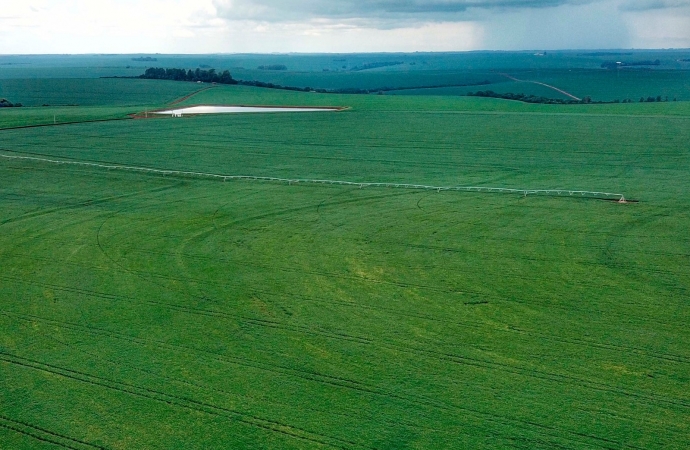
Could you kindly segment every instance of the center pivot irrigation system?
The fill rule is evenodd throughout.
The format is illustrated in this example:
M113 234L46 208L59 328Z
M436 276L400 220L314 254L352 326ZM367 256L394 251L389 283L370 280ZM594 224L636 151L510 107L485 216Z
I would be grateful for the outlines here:
M445 191L491 193L504 193L524 195L538 195L586 198L613 201L620 203L637 202L636 200L626 200L623 194L606 192L563 189L522 189L481 186L436 186L416 184L376 182L360 182L336 180L314 179L296 179L260 176L238 175L226 175L200 172L159 169L144 167L95 163L80 161L71 161L50 159L26 156L0 154L0 157L7 159L33 161L54 164L63 164L101 168L102 169L135 171L165 175L201 178L208 178L225 181L230 180L245 180L286 183L290 185L295 184L323 184L349 186L363 188L367 187L380 188L392 188Z

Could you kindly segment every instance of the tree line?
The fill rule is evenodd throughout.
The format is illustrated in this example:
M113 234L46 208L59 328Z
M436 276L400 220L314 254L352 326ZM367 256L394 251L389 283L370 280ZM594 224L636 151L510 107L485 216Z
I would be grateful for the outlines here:
M361 71L373 69L401 65L405 63L401 61L394 61L392 62L379 62L367 63L357 66L352 67L350 70L353 71Z
M476 97L485 97L519 101L527 103L554 104L573 104L592 103L591 97L586 97L581 100L550 98L541 96L529 95L522 93L499 93L489 90L485 91L469 92L468 91L467 96Z
M176 68L148 68L143 75L138 78L147 79L157 79L181 81L227 84L239 84L232 77L228 70L218 73L213 69L205 70L197 68L196 70L174 69Z
M609 101L593 101L589 95L580 100L551 98L540 96L528 95L521 93L497 93L488 89L487 91L468 92L467 96L496 98L519 101L527 103L552 104L599 104L622 103L634 103L633 99L617 99ZM652 98L651 96L646 98L641 97L638 102L669 102L668 97L657 96ZM673 101L678 100L674 97Z
M20 103L13 103L4 98L3 98L1 99L0 100L0 108L11 107L21 107L24 106Z

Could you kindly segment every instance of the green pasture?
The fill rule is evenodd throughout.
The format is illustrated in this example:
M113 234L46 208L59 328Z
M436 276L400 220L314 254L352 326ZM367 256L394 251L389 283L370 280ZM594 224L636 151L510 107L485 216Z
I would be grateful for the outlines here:
M689 227L690 103L616 105L533 105L490 99L423 96L338 96L218 86L189 98L182 104L318 105L351 107L341 112L205 116L77 123L0 131L0 155L221 174L519 188L560 188L619 192L640 203L623 204L583 198L447 192L252 181L218 181L208 178L0 157L0 449L364 448L683 449L690 445ZM74 108L85 120L126 117L129 108ZM37 121L38 107L0 111L0 124ZM168 101L168 90L151 102Z

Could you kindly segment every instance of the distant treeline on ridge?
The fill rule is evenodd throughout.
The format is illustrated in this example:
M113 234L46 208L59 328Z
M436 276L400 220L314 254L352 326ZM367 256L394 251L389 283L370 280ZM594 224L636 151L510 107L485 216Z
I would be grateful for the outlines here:
M587 96L580 100L551 98L520 93L499 93L489 90L485 91L468 92L466 96L495 98L520 101L527 103L552 104L593 104L616 103L633 103L633 99L617 99L610 101L593 101L591 97ZM645 98L641 97L638 102L669 102L668 97L662 98L662 96L650 97ZM672 101L676 101L675 97Z
M360 71L373 69L387 67L401 65L405 63L401 61L395 61L393 62L378 62L368 63L358 66L353 67L349 70L354 71Z
M213 69L205 70L197 68L196 70L190 70L170 68L149 68L138 78L149 79L158 79L180 81L203 82L226 84L238 84L238 82L232 78L230 72L226 70L219 74Z
M510 100L514 100L529 103L558 104L571 104L592 103L590 98L586 97L582 100L550 98L546 97L532 95L528 95L521 93L499 93L489 90L485 91L469 92L468 91L467 96L476 97L481 97L496 98Z
M11 107L22 107L22 104L20 103L12 103L6 99L2 98L1 100L0 98L0 108Z

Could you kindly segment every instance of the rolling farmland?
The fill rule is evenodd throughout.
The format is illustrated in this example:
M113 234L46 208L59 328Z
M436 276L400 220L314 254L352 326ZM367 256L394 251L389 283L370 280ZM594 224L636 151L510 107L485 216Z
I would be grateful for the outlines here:
M491 99L432 96L358 96L300 93L221 85L187 98L180 105L210 104L348 106L348 110L331 113L259 114L129 120L127 114L165 103L188 83L162 84L161 90L134 107L127 100L71 109L75 124L0 130L0 380L0 447L16 449L235 448L457 448L592 449L686 448L690 443L690 310L688 306L690 110L688 102L608 105L534 105ZM459 186L577 189L617 192L640 202L627 204L581 198L230 180L79 165L71 162L234 175ZM53 108L15 108L0 112L0 128L42 123Z
M196 84L134 79L13 79L0 82L0 98L11 98L15 102L22 103L26 106L40 106L45 104L51 106L137 106L151 104L165 104L200 89Z

